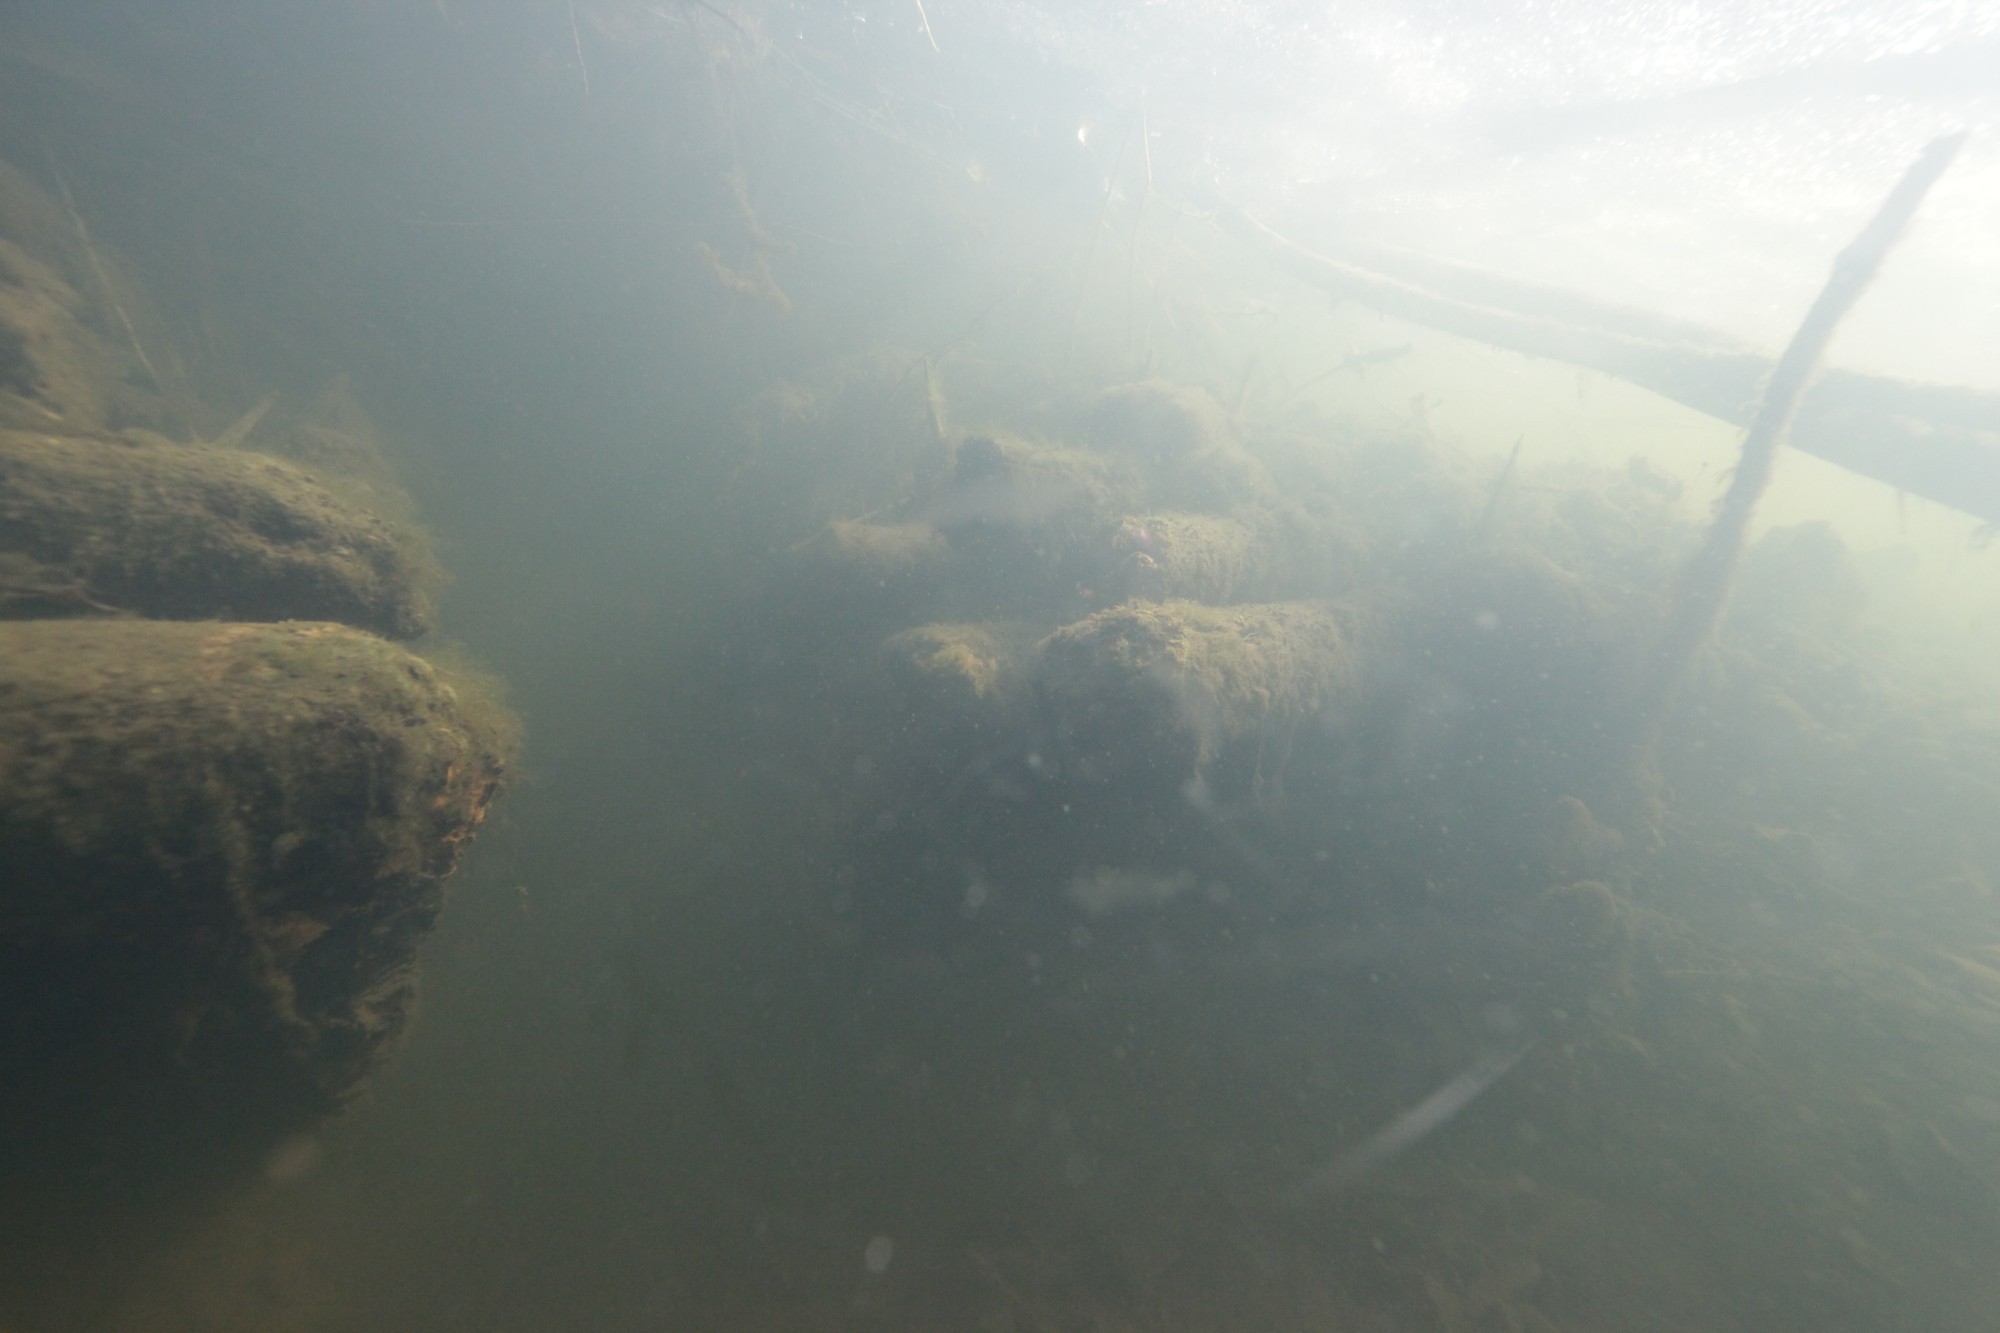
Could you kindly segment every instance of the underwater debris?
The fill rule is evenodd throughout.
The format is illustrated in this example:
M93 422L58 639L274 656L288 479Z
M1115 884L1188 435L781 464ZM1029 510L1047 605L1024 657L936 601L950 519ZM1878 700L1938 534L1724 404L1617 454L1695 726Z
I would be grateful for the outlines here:
M780 312L789 314L792 309L791 299L778 285L769 265L768 257L761 253L754 255L748 268L733 268L725 263L720 253L712 246L704 242L697 244L697 251L710 271L725 289L737 295L753 299L772 306Z
M14 170L0 169L0 406L0 1069L0 1244L9 1272L56 1271L91 1249L106 1226L170 1224L254 1178L280 1148L358 1092L407 1022L420 944L439 912L443 889L512 765L516 730L494 684L470 669L446 670L387 641L426 634L440 572L365 415L340 382L295 417L270 393L231 417L203 407L184 386L169 342L140 345L142 303L69 207L74 235L64 239L57 209Z
M938 707L951 711L975 707L989 707L1018 694L1023 684L1028 650L1036 638L1034 627L1016 623L990 624L928 624L897 633L884 643L880 659L897 689L905 695L925 695Z
M925 523L884 524L861 521L834 520L813 538L793 549L801 563L815 567L836 583L897 587L920 580L946 558L948 547L935 528Z
M148 355L139 330L143 322L152 337L157 325L117 257L96 244L63 187L64 203L58 204L21 172L0 161L0 425L25 429L90 432L138 427L191 435L200 412L169 349L155 337L154 355Z
M698 242L696 249L712 273L726 290L771 305L782 313L792 313L792 300L779 286L770 266L770 255L788 252L794 247L772 234L764 225L751 199L747 175L739 167L724 174L724 184L740 218L752 251L747 264L733 267L725 262L720 251L708 242Z
M1227 418L1220 404L1207 392L1158 378L1109 388L1097 393L1084 410L1091 444L1097 448L1132 455L1150 468L1173 467L1201 454L1221 448L1228 437Z
M1105 773L1144 785L1165 781L1177 790L1233 742L1248 737L1282 737L1286 731L1330 705L1356 681L1351 619L1320 603L1280 603L1213 607L1191 602L1131 603L1112 608L1060 629L1041 644L1034 670L1035 687L1068 745Z
M1138 482L1132 470L1098 453L1041 443L996 430L968 433L957 442L951 478L928 508L938 526L949 531L974 527L989 530L1013 530L1035 536L1072 534L1104 523L1121 493Z
M218 1160L251 1159L354 1094L404 1025L411 1004L416 948L441 906L441 887L483 819L511 763L511 724L409 652L362 631L325 623L248 624L122 620L0 622L0 1024L0 1057L10 1089L0 1113L0 1181L30 1198L34 1181L70 1189L83 1162L123 1189L160 1174L208 1179ZM27 1220L9 1207L6 1228Z
M770 386L745 405L741 414L744 436L742 458L731 481L732 490L751 503L746 515L774 546L790 547L818 532L828 521L925 522L927 516L907 511L908 503L948 475L952 464L950 443L938 433L935 406L916 372L925 359L902 348L873 347L836 358L799 377Z
M1801 398L1838 325L1869 284L1931 188L1950 165L1967 137L1962 133L1935 138L1907 171L1854 241L1837 256L1828 279L1773 370L1744 439L1736 469L1702 545L1682 572L1673 606L1643 671L1632 709L1634 767L1643 768L1651 762L1649 752L1693 654L1714 631L1741 556L1751 517L1766 487Z
M171 397L165 381L147 353L131 315L120 299L117 286L112 280L104 259L76 205L67 183L57 170L55 178L63 207L75 230L78 242L105 307L115 316L131 351L153 388L163 399Z
M237 449L176 444L131 433L121 439L0 431L0 618L59 616L111 610L162 619L226 618L259 621L299 618L338 621L401 638L415 637L429 628L431 572L419 545L381 517L347 506L313 475L286 461Z
M1208 514L1160 511L1122 518L1111 540L1110 567L1100 579L1114 601L1134 596L1148 600L1188 600L1220 604L1256 587L1270 573L1271 538L1239 518Z
M83 321L84 302L59 275L8 241L0 237L0 425L26 429L99 429L105 425L105 402L112 398L116 378L115 355Z
M1992 764L1884 699L1850 628L1860 589L1853 560L1827 529L1782 530L1745 564L1739 612L1689 685L1689 724L1666 737L1658 789L1629 791L1610 736L1675 565L1699 534L1675 512L1675 483L1647 467L1468 462L1444 440L1350 427L1309 409L1278 424L1227 421L1202 395L1163 384L1052 391L1027 370L1013 401L983 407L939 468L888 471L857 447L840 523L801 523L810 550L850 524L914 555L924 593L864 628L830 671L822 632L768 606L800 704L779 719L786 745L818 726L837 893L806 873L849 960L876 1006L871 1017L917 1051L976 1160L1011 1207L1089 1214L1071 1230L1038 1214L1023 1228L1063 1257L1032 1277L981 1259L1021 1292L1007 1318L1051 1301L1050 1327L1082 1318L1074 1292L1089 1244L1124 1245L1134 1277L1101 1323L1153 1327L1167 1299L1217 1291L1217 1327L1248 1288L1299 1289L1283 1260L1251 1277L1162 1278L1187 1255L1275 1252L1294 1239L1312 1273L1339 1247L1357 1326L1613 1327L1632 1303L1596 1275L1695 1293L1671 1309L1687 1328L1767 1298L1851 1308L1864 1283L1821 1263L1853 1216L1877 1222L1883 1181L1852 1168L1853 1115L1827 1096L1866 1083L1903 1120L1943 1088L1993 1104L1991 931L1913 929L1900 875L1993 859L1975 809ZM1867 1233L1884 1264L1966 1264L1983 1239L1925 1218ZM1846 972L1882 946L1863 912L1898 923L1920 992L1884 967L1863 998ZM1236 432L1251 463L1184 506L1161 491L1194 460L1227 458ZM1748 819L1798 825L1767 872L1731 830ZM1895 850L1858 864L1869 810L1891 810ZM1500 1005L1525 1025L1459 1042L1468 1018ZM1931 1040L1939 1013L1987 1044ZM820 569L866 595L867 564ZM1912 1178L1940 1154L1908 1133ZM1720 1235L1694 1259L1660 1241ZM1988 1143L1949 1129L1970 1162ZM1790 662L1825 665L1786 687ZM837 422L842 395L810 403Z
M1443 1084L1436 1091L1390 1121L1360 1145L1310 1173L1289 1196L1294 1206L1303 1206L1338 1194L1363 1178L1384 1167L1449 1122L1515 1066L1534 1046L1533 1040L1525 1038L1484 1053L1466 1069Z
M1192 510L1207 510L1222 502L1236 505L1268 494L1270 487L1261 465L1236 442L1223 407L1206 391L1156 379L1115 386L1097 393L1081 412L1081 435L1095 450L1137 461L1153 503Z
M1555 358L1626 380L1722 421L1749 426L1749 409L1776 368L1768 356L1705 329L1464 264L1346 238L1323 237L1316 252L1225 203L1215 219L1288 271L1325 290L1406 320L1529 355ZM1818 378L1800 400L1790 434L1795 447L1864 476L1991 522L2000 517L2000 394L1834 370Z

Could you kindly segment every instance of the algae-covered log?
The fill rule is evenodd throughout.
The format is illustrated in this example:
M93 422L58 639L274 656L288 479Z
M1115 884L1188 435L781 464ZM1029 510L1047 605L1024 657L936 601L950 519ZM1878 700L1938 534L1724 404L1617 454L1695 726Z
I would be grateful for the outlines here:
M98 429L105 425L107 406L129 396L118 374L119 357L86 323L87 305L56 271L0 236L0 426L30 428ZM4 195L10 173L0 163L0 195Z
M1092 398L1079 424L1091 448L1139 460L1144 466L1148 490L1155 502L1189 510L1225 507L1267 493L1270 484L1262 466L1234 440L1226 413L1206 391L1155 379L1110 388Z
M789 573L793 586L814 611L846 618L867 618L907 611L931 598L949 566L949 547L936 529L925 523L888 524L835 519L810 538L792 547Z
M50 1188L64 1201L87 1180L120 1189L180 1173L211 1181L222 1163L309 1123L356 1090L404 1022L412 999L413 952L440 908L441 884L482 819L506 765L507 726L496 705L463 699L428 663L377 637L327 623L246 624L71 620L0 623L0 1070L0 1197ZM0 1208L0 1245L22 1218Z
M935 712L983 718L1019 693L1023 663L1036 635L1033 627L1018 623L938 623L899 632L886 641L878 658L882 680L913 707Z
M942 532L951 550L952 583L931 613L982 619L1064 619L1083 610L1089 598L1081 591L1104 571L1099 549L1121 515L1143 503L1146 493L1140 471L1131 461L995 431L966 434L956 445L952 475L926 501L920 512Z
M1272 556L1262 534L1240 519L1208 514L1163 511L1124 518L1110 540L1111 567L1103 581L1111 596L1223 602L1267 576Z
M1144 496L1141 475L1123 460L989 431L968 434L957 444L952 474L931 506L938 526L960 542L968 529L1013 532L1032 542L1063 538L1101 526L1109 516Z
M870 702L875 710L869 750L874 769L890 781L892 802L915 808L936 795L938 780L953 781L996 751L1014 749L1028 720L1027 666L1044 627L1015 622L929 624L898 632L881 643L870 669Z
M1127 603L1054 632L1040 647L1034 680L1078 758L1106 773L1179 784L1232 743L1247 736L1283 744L1293 727L1352 690L1354 671L1349 629L1335 610L1318 603L1273 603L1218 607L1175 601L1162 604Z
M900 737L904 746L929 757L948 754L974 736L983 735L989 740L1021 724L1018 712L1027 697L1027 665L1041 630L1022 622L964 623L933 623L900 632L886 639L877 655L873 676L889 714L883 721L888 733Z
M0 618L44 617L116 610L165 619L214 618L261 621L297 618L336 621L405 638L427 629L429 568L419 545L391 523L346 505L308 471L284 461L245 451L140 438L65 437L0 430Z

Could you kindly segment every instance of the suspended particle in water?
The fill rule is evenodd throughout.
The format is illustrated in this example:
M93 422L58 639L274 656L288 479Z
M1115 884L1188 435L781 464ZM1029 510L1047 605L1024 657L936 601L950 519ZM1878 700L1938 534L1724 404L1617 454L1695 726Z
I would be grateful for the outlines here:
M877 1234L867 1242L863 1252L863 1268L870 1276L879 1276L886 1272L894 1256L895 1244L892 1238Z
M284 1139L271 1151L266 1160L263 1174L267 1183L279 1186L293 1185L313 1174L321 1165L324 1154L319 1140L311 1134L295 1134Z

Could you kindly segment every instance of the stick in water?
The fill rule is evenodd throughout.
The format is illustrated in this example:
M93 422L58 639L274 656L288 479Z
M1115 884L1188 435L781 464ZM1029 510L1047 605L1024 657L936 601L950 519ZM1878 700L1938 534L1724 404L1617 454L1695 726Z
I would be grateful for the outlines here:
M1366 1141L1309 1174L1290 1194L1294 1206L1303 1206L1338 1193L1385 1165L1444 1125L1513 1068L1534 1044L1528 1039L1489 1051L1422 1101L1395 1117Z
M590 82L588 70L582 47L576 18L574 0L567 0L568 17L571 30L573 45L578 62L584 96L586 100L590 95Z
M1684 569L1673 608L1644 672L1636 701L1633 755L1645 760L1692 656L1707 638L1720 616L1754 509L1771 476L1774 461L1796 407L1837 326L1870 283L1926 195L1964 145L1964 132L1933 139L1884 201L1874 218L1836 259L1827 282L1774 368L1744 441L1738 466L1702 546Z

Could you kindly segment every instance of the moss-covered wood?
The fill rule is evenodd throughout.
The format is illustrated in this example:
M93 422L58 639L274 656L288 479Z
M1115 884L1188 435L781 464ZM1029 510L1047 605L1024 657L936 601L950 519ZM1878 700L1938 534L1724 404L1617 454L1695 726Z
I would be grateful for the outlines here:
M879 676L913 708L933 709L956 715L979 715L1014 701L1021 692L1024 659L1036 636L1032 627L1017 623L938 623L914 628L892 635L884 644L877 663Z
M175 444L147 437L84 437L0 430L0 619L125 612L162 619L213 618L252 621L298 618L337 621L398 637L412 637L428 629L430 569L420 545L395 525L345 503L308 471L285 461L237 449Z
M1161 511L1123 518L1110 541L1110 569L1102 580L1108 592L1119 597L1135 596L1152 600L1183 599L1223 604L1267 577L1273 556L1265 537L1245 521L1227 516L1175 511Z
M68 1205L80 1179L120 1188L183 1172L213 1182L219 1159L250 1158L351 1095L404 1023L411 1004L414 951L440 907L440 885L486 812L506 767L507 725L491 707L462 696L430 665L382 639L337 625L67 620L0 623L0 1058L9 1095L0 1101L0 1196L46 1181Z
M1142 784L1155 780L1178 784L1195 776L1231 743L1244 738L1283 740L1293 726L1332 704L1353 687L1355 668L1348 630L1332 609L1317 603L1277 603L1214 607L1190 602L1132 603L1104 611L1057 631L1040 645L1034 681L1059 730L1082 763Z
M0 235L0 425L29 429L99 429L105 425L108 410L115 415L122 388L115 352L86 324L87 307L75 290L56 271ZM0 190L5 188L6 171L0 163Z

